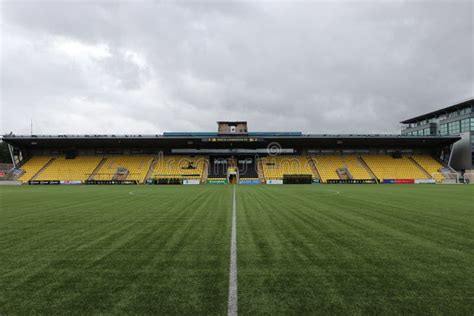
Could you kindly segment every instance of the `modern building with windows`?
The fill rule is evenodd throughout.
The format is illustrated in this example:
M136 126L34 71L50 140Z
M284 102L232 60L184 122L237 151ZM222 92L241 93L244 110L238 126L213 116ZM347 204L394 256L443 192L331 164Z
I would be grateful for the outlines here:
M461 136L461 140L453 144L452 156L450 159L450 165L454 168L461 171L474 169L474 97L456 104L431 112L408 119L401 122L402 126L402 135L409 136Z

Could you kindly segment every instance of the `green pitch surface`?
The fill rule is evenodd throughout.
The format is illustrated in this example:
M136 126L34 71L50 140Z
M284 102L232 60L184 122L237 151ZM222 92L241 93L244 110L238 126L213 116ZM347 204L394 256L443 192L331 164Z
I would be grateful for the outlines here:
M436 314L473 315L474 305L474 186L446 185L341 185L247 186L241 185L236 187L237 237L238 310L242 314ZM225 185L206 186L40 186L0 187L0 314L227 314L233 187Z

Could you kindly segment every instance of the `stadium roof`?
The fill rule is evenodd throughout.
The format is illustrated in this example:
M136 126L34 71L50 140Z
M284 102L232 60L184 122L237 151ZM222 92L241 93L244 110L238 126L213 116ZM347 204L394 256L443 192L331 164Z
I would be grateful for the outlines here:
M469 99L461 102L441 109L434 111L405 120L400 122L400 123L405 124L413 123L438 116L447 113L451 112L455 110L459 110L472 106L474 106L474 97Z
M340 135L317 134L283 135L277 133L271 135L267 134L263 135L210 136L201 134L168 136L162 135L6 135L2 137L4 141L16 147L25 148L67 148L71 149L78 148L140 148L260 148L265 147L272 143L277 143L283 148L355 148L366 148L373 147L384 148L388 147L405 148L426 148L450 145L461 138L457 136L416 136L394 135L354 135L350 134Z

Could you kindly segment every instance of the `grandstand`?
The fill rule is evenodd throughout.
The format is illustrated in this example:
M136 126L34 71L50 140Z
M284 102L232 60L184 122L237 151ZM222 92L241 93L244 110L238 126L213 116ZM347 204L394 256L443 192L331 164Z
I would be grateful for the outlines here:
M32 180L68 180L66 181L72 180L83 181L87 180L102 159L101 157L95 156L79 156L74 159L68 159L62 155L58 157L52 157L46 165L35 176Z
M22 174L19 179L20 180L24 182L28 182L28 181L33 179L38 173L41 170L52 160L52 157L48 156L34 156L27 160L22 164L21 169L23 173Z
M374 179L361 161L359 156L355 155L321 155L319 156L313 156L311 159L313 160L322 182L326 183L330 180L363 180Z
M298 176L302 175L305 176L309 176L313 177L314 175L312 170L307 156L271 156L269 157L262 158L263 174L266 180L272 180L283 179L284 175Z
M205 167L207 163L207 157L203 156L185 156L178 155L174 156L159 157L152 171L151 178L160 180L173 179L177 183L184 179L189 179L201 181L203 176Z
M142 184L150 170L152 163L154 160L153 156L130 156L113 156L105 158L97 167L97 170L91 174L90 179L93 180L120 180L118 179L136 181Z
M399 180L407 182L443 182L449 177L444 174L454 171L448 165L453 143L458 140L459 136L364 135L316 135L297 132L249 132L245 122L219 122L218 132L178 132L169 132L162 135L128 135L28 136L5 135L3 139L9 146L20 179L23 183L36 184L86 183L90 184L129 183L181 184L218 183L267 183L271 184L292 183L387 183Z
M445 178L442 173L443 165L438 161L432 157L428 155L415 155L411 157L415 163L417 163L422 169L426 171L429 177L433 177L437 182L440 182Z
M365 155L362 157L374 174L379 180L392 179L429 179L427 172L416 166L408 157L404 156L398 157L394 157L387 155Z

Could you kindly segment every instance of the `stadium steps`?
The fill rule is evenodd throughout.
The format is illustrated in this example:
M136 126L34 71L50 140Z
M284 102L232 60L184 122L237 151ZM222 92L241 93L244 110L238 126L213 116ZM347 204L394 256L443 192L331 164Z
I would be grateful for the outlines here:
M379 180L375 175L367 164L360 155L359 157L358 155L358 160L362 166L363 166L371 177L378 182L379 182Z
M455 169L450 166L448 166L450 165L439 158L438 157L434 157L432 156L435 160L439 162L442 166L449 169L450 171L450 172L454 173L458 173Z
M25 171L21 169L13 169L9 171L8 171L5 177L6 180L12 180L16 181L17 180L25 174ZM19 170L19 172L17 172L14 171Z
M321 181L321 177L316 166L314 160L310 157L312 156L308 156L308 162L311 169L313 173L314 178Z
M52 164L56 158L52 157L36 174L32 177L31 178L30 180L34 180L45 171L48 167L48 166Z
M207 183L207 181L209 173L209 158L208 158L205 160L204 167L201 179L201 183Z
M148 171L145 177L142 181L143 182L151 178L154 171L156 165L158 161L158 160L156 157L151 160Z
M337 169L337 171L336 171L339 176L340 179L345 180L352 180L353 178L353 177L349 170L346 165L346 167Z
M265 178L263 168L262 162L261 158L258 158L257 161L257 170L258 178L260 183L265 183Z
M126 180L130 173L131 172L127 169L122 168L118 168L114 174L112 178L112 180L121 181Z
M458 172L447 163L445 162L441 159L437 157L433 156L431 157L441 164L442 168L440 170L441 173L446 180L451 181L455 180L457 182L461 174Z
M428 178L432 178L432 175L423 168L411 155L410 157L408 157L411 162L412 160L412 163L416 165L419 170L425 174Z
M107 160L107 159L105 156L99 163L93 171L87 180L93 180L95 176L96 176L99 170L100 170Z

